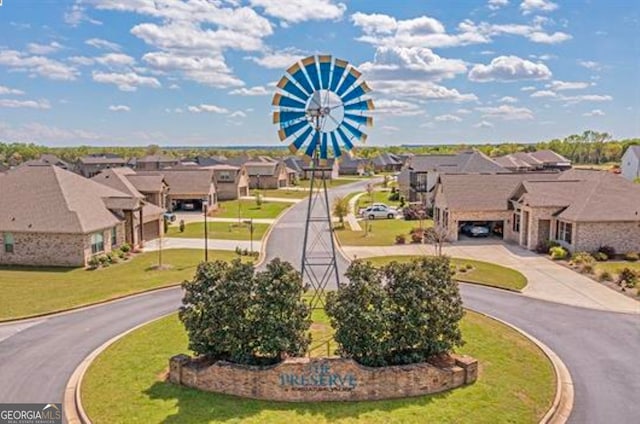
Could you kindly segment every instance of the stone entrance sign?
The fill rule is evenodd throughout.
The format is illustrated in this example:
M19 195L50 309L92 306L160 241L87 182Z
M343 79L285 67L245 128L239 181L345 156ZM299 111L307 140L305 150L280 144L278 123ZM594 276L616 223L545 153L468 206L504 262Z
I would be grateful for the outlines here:
M350 359L336 358L289 358L278 364L266 367L239 365L221 361L210 364L198 358L194 359L186 355L178 355L171 358L169 378L171 382L202 390L257 399L295 402L318 401L355 401L400 398L440 392L475 382L478 374L478 365L475 359L465 356L454 355L438 364L425 363L375 368L362 366Z

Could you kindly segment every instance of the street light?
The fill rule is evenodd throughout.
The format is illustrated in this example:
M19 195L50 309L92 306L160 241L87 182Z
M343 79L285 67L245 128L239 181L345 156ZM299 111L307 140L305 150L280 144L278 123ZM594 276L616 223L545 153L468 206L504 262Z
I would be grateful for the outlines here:
M208 202L205 198L205 200L203 200L202 205L204 216L204 240L205 258L205 262L208 262L208 231L207 218L208 206Z
M253 222L253 218L251 218L251 219L243 221L244 224L248 224L249 225L250 235L250 247L251 255L253 252L253 237L254 229Z

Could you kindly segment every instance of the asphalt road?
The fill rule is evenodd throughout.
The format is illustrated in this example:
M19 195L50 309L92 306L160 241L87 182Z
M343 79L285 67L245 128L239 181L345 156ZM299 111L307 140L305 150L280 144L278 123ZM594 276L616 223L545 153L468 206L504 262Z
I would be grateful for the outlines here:
M640 415L640 369L637 362L640 349L640 316L593 311L529 298L522 295L478 286L460 285L466 307L496 316L525 330L551 347L563 360L571 372L575 386L575 400L574 411L570 418L571 423L634 423ZM182 297L179 288L142 295L83 310L30 322L0 325L0 402L62 402L64 386L79 363L93 350L114 336L145 321L176 310ZM279 222L268 243L268 259L275 255L298 264L304 218L300 213L300 205L296 205ZM355 190L352 186L336 189L332 194ZM343 270L346 262L341 258L340 266Z

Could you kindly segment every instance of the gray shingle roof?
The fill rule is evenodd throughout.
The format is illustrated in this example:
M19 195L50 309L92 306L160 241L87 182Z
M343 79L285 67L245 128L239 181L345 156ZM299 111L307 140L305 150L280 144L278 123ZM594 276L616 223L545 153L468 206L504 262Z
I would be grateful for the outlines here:
M545 150L540 150L528 153L530 156L546 164L563 163L571 163L568 159L564 157L552 150L547 149Z
M123 166L127 163L124 158L118 157L93 156L92 156L87 156L79 158L79 162L83 164L119 164Z
M133 197L143 199L144 197L129 180L127 177L136 173L132 169L125 167L119 168L112 168L104 170L90 179L92 180L105 185L121 192L128 194Z
M245 162L244 165L246 169L249 176L258 176L256 175L265 176L275 176L278 166L278 162Z
M436 171L440 173L485 173L510 172L484 154L478 151L468 151L459 153L455 155L417 155L411 158L411 169L418 172Z
M196 169L185 168L181 169L167 169L159 171L138 171L136 175L162 175L169 188L169 194L174 196L185 195L208 195L213 179L213 170L209 169Z
M157 193L163 191L164 178L160 175L144 175L130 174L126 177L131 183L139 192L144 193Z

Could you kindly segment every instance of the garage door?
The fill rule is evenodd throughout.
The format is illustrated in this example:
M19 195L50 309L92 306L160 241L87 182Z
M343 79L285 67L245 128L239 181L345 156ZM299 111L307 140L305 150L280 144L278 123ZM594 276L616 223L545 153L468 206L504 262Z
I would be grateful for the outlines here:
M160 232L160 221L158 220L145 223L143 227L143 232L144 240L147 241L156 239L160 237L159 230Z

